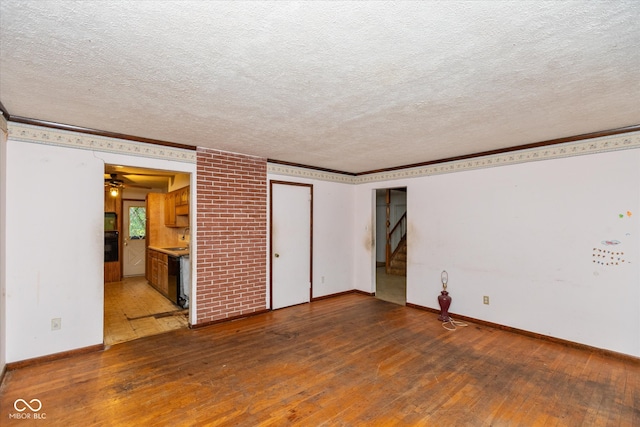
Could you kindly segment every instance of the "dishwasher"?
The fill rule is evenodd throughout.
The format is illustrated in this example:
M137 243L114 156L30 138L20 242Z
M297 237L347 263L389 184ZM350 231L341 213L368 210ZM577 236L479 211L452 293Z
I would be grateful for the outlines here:
M180 257L169 255L167 259L168 265L168 287L167 296L174 304L179 305L180 290L181 284L180 261Z
M189 301L191 281L191 277L190 273L191 267L189 254L184 256L180 257L180 284L179 288L178 304L183 308L187 308L189 305Z

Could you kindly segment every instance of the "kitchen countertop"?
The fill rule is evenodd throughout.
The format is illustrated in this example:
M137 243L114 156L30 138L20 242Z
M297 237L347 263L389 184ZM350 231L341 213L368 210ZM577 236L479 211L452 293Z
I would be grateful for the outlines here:
M188 245L184 245L182 246L168 247L164 247L148 246L148 249L154 250L160 252L176 257L189 256L190 252Z

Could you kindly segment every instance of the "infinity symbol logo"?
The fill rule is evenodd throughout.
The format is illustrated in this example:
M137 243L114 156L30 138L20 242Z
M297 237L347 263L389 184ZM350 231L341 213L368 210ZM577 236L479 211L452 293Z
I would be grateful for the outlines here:
M14 403L14 407L16 411L21 412L25 411L28 407L32 412L37 412L41 410L42 406L41 400L37 399L33 399L28 402L23 399L17 399ZM37 407L32 406L29 404L34 404L35 401L37 403Z

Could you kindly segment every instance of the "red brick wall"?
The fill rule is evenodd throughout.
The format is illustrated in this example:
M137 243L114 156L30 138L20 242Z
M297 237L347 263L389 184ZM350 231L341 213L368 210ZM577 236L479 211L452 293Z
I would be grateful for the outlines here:
M196 301L197 317L196 325L249 314L266 309L267 196L267 163L265 159L218 151L199 147L197 153L197 297Z

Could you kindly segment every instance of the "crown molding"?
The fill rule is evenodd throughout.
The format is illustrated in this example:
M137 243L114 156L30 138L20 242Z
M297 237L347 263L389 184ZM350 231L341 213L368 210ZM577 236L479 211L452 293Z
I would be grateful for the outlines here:
M153 144L97 135L93 135L79 132L38 126L10 121L8 125L8 138L12 140L49 145L62 146L72 148L152 158L177 161L188 163L196 163L196 150Z
M602 153L606 152L640 148L640 131L600 137L550 145L543 145L538 147L449 161L445 161L422 166L409 167L365 174L355 176L306 168L302 166L298 166L269 163L267 169L269 173L300 178L305 178L350 184L357 184L413 178L510 165L538 161Z
M511 152L516 152L561 144L565 143L583 141L603 137L608 137L640 131L640 125L635 125L584 134L576 135L538 142L474 153L418 163L361 172L353 175L368 175L397 170L409 169L419 167L431 166L437 164L466 160L494 155L500 155Z
M302 164L271 159L266 160L270 163L277 164L286 166L290 166L307 169L311 169L323 172L327 172L335 174L345 175L350 176L355 176L359 174L355 173L352 173L333 169L318 167Z
M640 131L599 137L494 154L417 166L358 175L346 174L337 171L309 168L302 165L286 164L282 162L268 161L267 172L271 174L349 184L356 184L413 178L531 162L614 151L640 148ZM0 131L4 125L8 132L8 138L12 140L104 152L177 161L188 163L196 163L196 150L159 145L79 132L8 121L1 115L0 120Z
M614 151L640 148L640 132L634 132L620 135L602 137L559 144L542 146L540 147L508 152L434 164L426 166L403 169L357 176L354 180L354 184L411 178L504 166L530 162L548 160Z
M336 172L311 168L307 168L303 166L296 166L291 164L273 163L272 161L268 161L267 166L267 173L277 175L281 175L299 178L303 178L334 182L349 184L354 184L355 176Z
M1 109L0 112L0 132L4 133L5 137L9 138L8 137L8 123L6 118Z
M12 115L7 118L12 122L36 126L46 128L71 131L88 135L93 135L122 140L147 143L176 148L180 148L190 150L196 150L196 146L182 144L166 141L113 132L55 122Z

